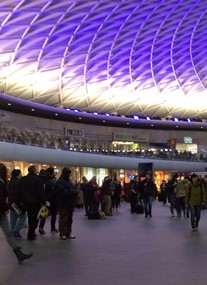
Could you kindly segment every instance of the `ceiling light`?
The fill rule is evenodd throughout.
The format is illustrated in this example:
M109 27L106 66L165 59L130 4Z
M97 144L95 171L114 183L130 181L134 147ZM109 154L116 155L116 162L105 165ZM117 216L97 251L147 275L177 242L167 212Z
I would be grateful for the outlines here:
M150 118L148 115L146 118L149 122Z
M174 118L174 121L177 122L179 121L178 118Z
M137 120L139 120L139 117L136 115L134 115L134 119Z

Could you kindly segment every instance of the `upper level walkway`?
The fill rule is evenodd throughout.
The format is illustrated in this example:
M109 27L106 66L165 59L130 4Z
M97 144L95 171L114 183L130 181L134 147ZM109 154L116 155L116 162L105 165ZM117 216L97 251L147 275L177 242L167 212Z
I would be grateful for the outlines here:
M169 160L160 159L144 158L122 156L107 155L103 155L99 153L83 152L74 151L59 149L54 149L43 147L26 145L2 141L0 141L0 159L3 161L20 161L32 163L38 163L51 165L55 165L81 167L105 168L116 169L132 169L137 170L140 163L142 163L145 165L149 163L152 164L153 162L153 169L161 171L181 172L206 172L207 166L207 162L201 161Z
M129 157L143 159L149 159L187 161L194 161L207 162L206 153L201 153L199 154L188 151L178 151L171 148L171 146L166 143L159 147L149 147L146 142L145 147L134 149L128 148L127 145L121 145L119 144L115 146L112 141L104 141L101 139L91 139L70 137L66 136L59 132L43 131L43 130L21 127L17 128L17 127L4 124L0 124L0 142L6 142L39 147L69 151L89 153L122 157Z
M155 201L153 205L153 215L152 219L147 219L142 215L130 214L129 204L123 203L114 215L105 220L87 220L82 209L75 210L74 217L73 233L78 237L74 240L60 241L58 235L49 233L49 219L46 225L46 236L38 236L37 241L26 241L26 229L22 230L23 238L19 243L24 249L33 251L34 255L31 259L19 266L16 262L15 257L6 243L0 230L0 257L1 261L0 272L0 285L55 285L59 284L64 285L70 284L75 285L136 285L140 284L147 285L206 285L207 243L207 210L203 210L198 232L191 232L189 219L171 218L169 206Z

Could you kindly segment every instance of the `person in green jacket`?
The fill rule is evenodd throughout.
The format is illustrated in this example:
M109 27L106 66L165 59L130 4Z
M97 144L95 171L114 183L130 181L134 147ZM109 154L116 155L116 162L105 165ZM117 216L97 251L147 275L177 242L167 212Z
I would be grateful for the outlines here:
M197 231L201 215L201 211L202 205L205 205L206 201L206 195L205 188L203 184L199 179L197 174L192 174L191 178L191 182L187 185L186 190L185 201L186 205L186 209L187 209L189 205L190 210L191 220L192 231Z

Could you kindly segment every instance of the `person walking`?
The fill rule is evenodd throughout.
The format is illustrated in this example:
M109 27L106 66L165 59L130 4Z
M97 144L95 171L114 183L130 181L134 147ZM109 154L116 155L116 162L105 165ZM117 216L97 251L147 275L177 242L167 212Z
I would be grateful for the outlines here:
M10 220L11 230L15 238L21 238L20 230L23 228L27 221L27 215L25 211L23 211L23 210L19 204L18 200L19 194L19 183L22 176L21 170L19 169L13 169L11 173L11 178L9 182L8 183L8 200L10 208Z
M33 256L32 252L27 254L22 251L21 247L18 246L12 232L11 232L7 214L9 209L8 205L6 201L7 197L7 169L5 165L1 163L0 164L0 226L4 234L9 245L12 249L14 253L16 256L18 263L22 263L23 261L32 257Z
M162 182L160 186L160 194L162 198L163 205L166 205L167 201L167 185L166 180L162 180ZM158 201L159 199L159 193L158 195Z
M74 210L75 199L77 194L77 192L74 188L74 186L70 180L71 171L69 168L65 167L62 169L62 173L61 175L58 179L55 185L55 189L57 197L57 206L59 214L59 225L60 239L63 240L72 239L76 238L72 233L73 214Z
M143 198L145 214L146 219L149 215L150 219L152 216L152 204L154 197L155 189L155 185L152 179L148 173L147 175L146 173L145 178L141 183L141 195Z
M176 190L176 200L177 210L177 214L178 218L181 218L183 212L183 217L186 217L185 200L185 195L186 187L189 182L190 181L186 178L185 178L182 180L178 181L177 187Z
M175 217L174 210L176 207L176 190L178 182L177 180L178 178L178 174L176 174L178 173L174 174L172 178L168 181L167 186L168 199L170 204L170 208L171 216L174 217Z
M136 175L132 180L131 178L130 185L130 202L131 214L136 213L136 207L138 200L139 198L140 200L139 184L139 177Z
M206 205L206 195L205 188L203 184L199 179L197 174L192 174L191 178L191 182L186 186L186 190L185 197L186 209L189 205L191 222L192 231L197 231L199 226L199 222L201 217L201 211L202 205Z
M36 239L36 235L35 231L38 225L38 214L40 209L42 205L45 205L45 201L46 203L44 188L42 180L37 174L36 166L32 165L28 167L28 173L27 175L22 177L19 183L20 201L24 210L27 212L28 218L28 228L27 239L30 240L34 240Z

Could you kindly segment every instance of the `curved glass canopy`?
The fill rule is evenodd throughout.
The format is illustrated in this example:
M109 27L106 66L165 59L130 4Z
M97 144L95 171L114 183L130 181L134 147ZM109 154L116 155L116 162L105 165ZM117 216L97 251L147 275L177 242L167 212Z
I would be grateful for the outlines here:
M205 119L207 115L207 11L206 0L104 0L100 1L36 0L1 0L0 8L0 92L19 98L46 105L76 109L87 112L108 113L129 116L137 115L142 116L150 116L154 118L175 117Z

